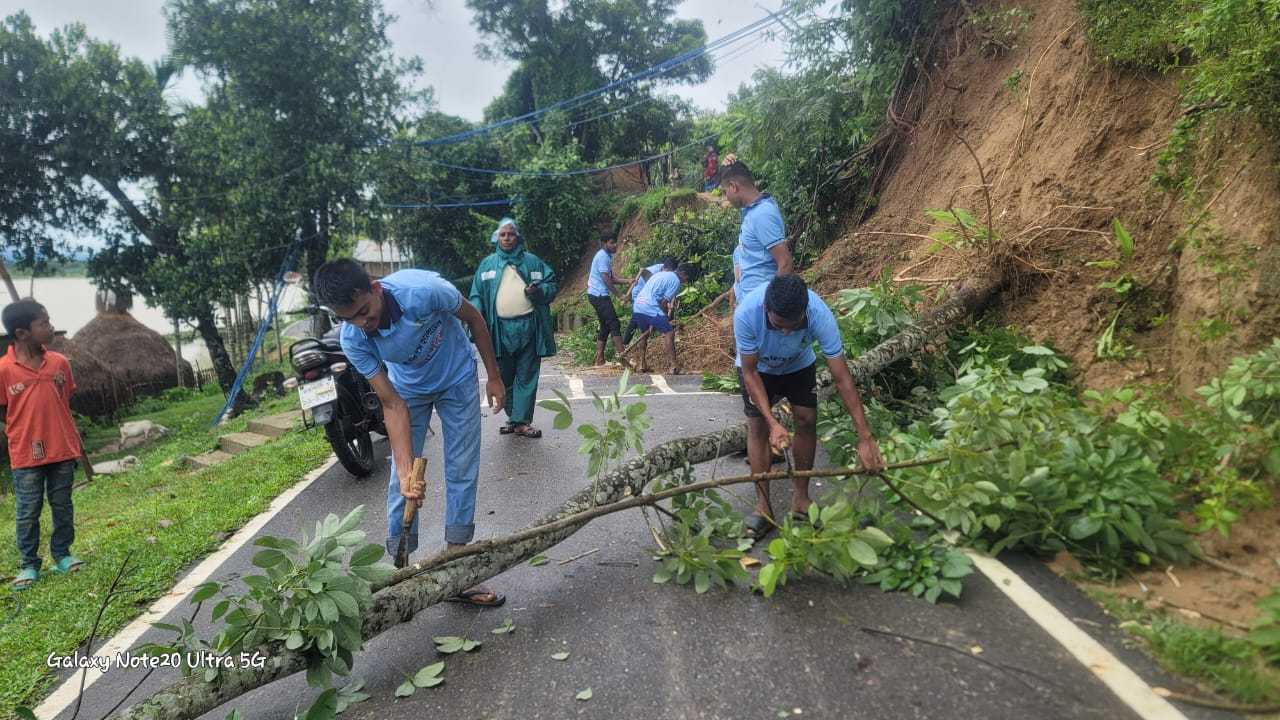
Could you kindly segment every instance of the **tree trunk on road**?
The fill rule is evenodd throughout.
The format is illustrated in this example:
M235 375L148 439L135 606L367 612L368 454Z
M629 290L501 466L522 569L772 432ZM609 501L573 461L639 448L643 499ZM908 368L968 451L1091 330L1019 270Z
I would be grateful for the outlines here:
M362 629L366 640L407 621L426 608L498 574L562 542L583 526L578 524L518 542L503 544L501 537L492 541L497 546L485 553L467 557L377 590ZM664 443L601 477L595 487L587 487L565 502L558 511L533 524L546 524L592 507L620 500L626 493L639 494L652 479L690 464L704 462L746 449L746 425L737 425L724 430ZM305 656L285 650L279 642L263 650L268 660L265 668L223 671L216 684L205 683L198 673L182 680L115 716L130 720L177 720L195 718L251 690L305 669ZM897 360L924 348L927 343L988 303L1003 285L1001 277L980 275L906 331L885 341L848 365L856 381L862 384Z

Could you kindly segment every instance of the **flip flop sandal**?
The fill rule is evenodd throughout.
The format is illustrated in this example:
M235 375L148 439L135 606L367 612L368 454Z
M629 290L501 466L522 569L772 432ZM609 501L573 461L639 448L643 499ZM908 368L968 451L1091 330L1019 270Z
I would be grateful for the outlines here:
M472 605L478 607L499 607L503 605L506 600L505 596L489 590L472 589L460 593L452 597L446 598L446 602ZM475 599L485 595L493 595L493 600L485 601Z
M770 534L774 528L773 523L766 517L757 513L753 513L744 518L744 526L747 532L747 537L751 538L758 541Z
M508 423L503 425L499 429L499 433L503 435L515 433L515 427L512 423Z
M513 432L519 436L531 439L537 439L542 437L542 430L530 426L525 426L525 429L521 430L514 430Z
M25 590L31 587L38 578L39 574L37 569L33 567L26 567L21 570L11 584L13 590L18 591Z
M53 572L62 573L69 573L78 572L84 564L83 561L71 555L69 555L57 560L52 569Z

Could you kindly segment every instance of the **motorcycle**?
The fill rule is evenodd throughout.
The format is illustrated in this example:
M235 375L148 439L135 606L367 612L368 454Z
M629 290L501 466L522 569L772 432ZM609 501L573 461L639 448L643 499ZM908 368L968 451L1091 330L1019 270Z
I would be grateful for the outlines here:
M372 474L374 467L374 453L371 432L387 435L381 403L367 379L348 362L339 342L340 324L334 323L330 330L318 338L304 338L293 343L289 349L290 361L296 375L289 384L296 384L302 410L311 412L311 421L303 420L307 428L323 426L326 437L342 466L354 476L362 478ZM305 309L309 313L327 312L324 308L312 306Z

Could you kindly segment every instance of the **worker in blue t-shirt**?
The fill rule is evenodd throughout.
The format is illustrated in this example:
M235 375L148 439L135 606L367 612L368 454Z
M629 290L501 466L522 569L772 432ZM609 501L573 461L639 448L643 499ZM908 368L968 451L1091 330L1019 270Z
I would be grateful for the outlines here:
M650 265L641 269L633 280L630 292L631 301L633 306L648 280L654 275L664 270L673 272L677 267L677 263L674 257L666 256L661 262ZM634 313L627 327L624 331L622 341L624 346L629 346L637 326Z
M753 475L769 471L771 449L780 453L792 445L796 470L812 470L816 448L817 397L816 392L816 357L812 344L818 342L843 405L851 417L859 436L857 450L862 466L874 473L884 469L884 462L867 422L860 397L844 357L843 342L834 314L815 292L809 291L800 275L780 275L743 296L733 315L739 380L748 424L747 449ZM769 497L769 482L755 482L756 496L754 512L744 520L749 534L759 540L776 525ZM793 480L792 518L805 522L811 502L807 478ZM794 439L769 410L781 398L789 399L796 428Z
M688 263L682 263L673 271L661 271L651 277L636 298L632 317L638 329L644 333L640 341L640 372L647 372L647 349L648 335L655 333L663 335L670 359L669 373L675 375L680 374L675 345L675 329L671 322L676 310L676 298L683 284L691 281L696 273L696 268Z
M387 551L394 555L399 543L405 501L421 506L426 488L413 484L412 467L414 458L423 454L427 427L434 410L440 413L444 447L445 515L444 540L450 549L470 543L474 535L474 518L480 454L480 409L475 353L463 327L469 329L487 371L486 391L490 409L503 408L506 397L490 334L481 314L452 284L432 271L405 269L372 282L359 264L349 258L324 263L314 274L313 290L319 302L345 321L340 334L342 348L354 368L368 379L382 404L392 459L387 495L388 530ZM473 587L449 600L491 607L503 604L505 597L482 587ZM416 516L407 540L410 554L418 547Z
M756 186L754 176L744 163L737 161L721 169L720 184L726 199L741 211L740 231L735 252L735 268L739 276L734 287L734 297L737 302L757 287L766 284L776 276L794 273L793 259L786 242L784 222L776 201L768 194L760 192Z
M618 247L617 232L607 231L601 234L600 242L601 247L594 256L590 266L587 284L588 301L596 313L599 324L596 339L596 352L593 365L603 365L605 360L605 341L611 337L619 360L623 361L624 348L621 337L620 324L611 297L615 294L621 302L625 300L621 288L626 286L626 282L615 278L612 269L612 258Z

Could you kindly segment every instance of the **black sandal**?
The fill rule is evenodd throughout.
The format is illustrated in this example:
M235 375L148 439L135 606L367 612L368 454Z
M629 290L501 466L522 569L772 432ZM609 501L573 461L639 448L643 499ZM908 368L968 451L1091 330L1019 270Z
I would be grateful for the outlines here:
M515 427L513 423L507 423L499 427L499 433L502 435L511 434L515 432Z
M759 541L768 535L774 528L774 524L772 520L766 516L757 513L753 513L744 518L744 527L746 531L746 537Z
M513 430L514 434L531 439L537 439L542 437L542 430L535 428L531 425L525 425L523 430Z

